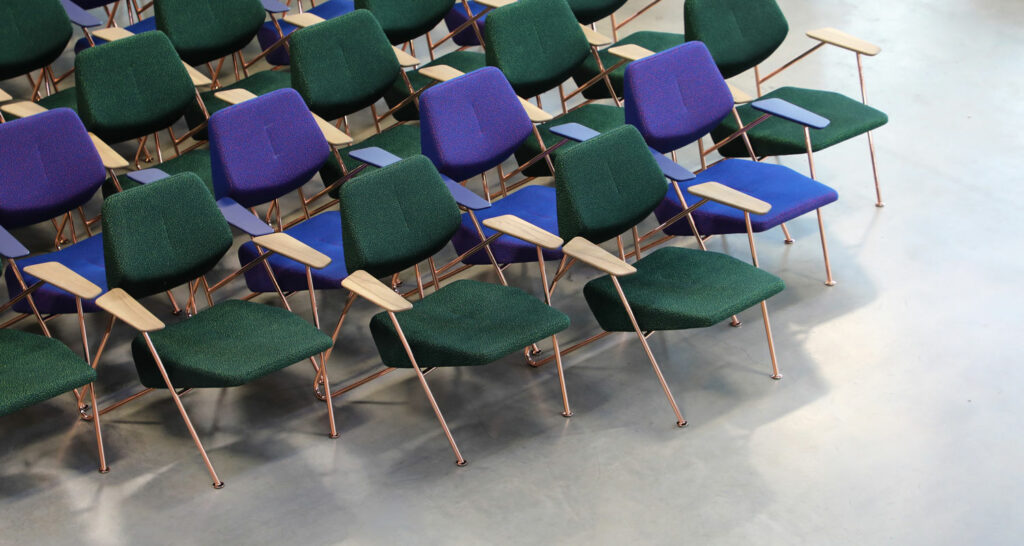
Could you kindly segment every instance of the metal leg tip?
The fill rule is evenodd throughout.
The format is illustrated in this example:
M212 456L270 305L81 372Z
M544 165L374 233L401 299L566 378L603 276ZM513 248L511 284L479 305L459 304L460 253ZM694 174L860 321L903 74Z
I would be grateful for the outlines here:
M729 326L730 325L732 327L739 327L743 324L742 323L741 321L736 321L734 322L730 322Z
M460 460L455 462L456 466L461 467L463 467L467 465L468 463L468 461L464 459Z
M830 286L835 286L837 283L838 282L834 280L830 280L823 283L827 286L832 287Z
M99 469L98 472L101 474L106 474L110 472L110 468L108 465L107 467Z
M566 418L571 418L574 414L574 413L570 411L568 412L562 412L561 415Z
M781 380L783 377L784 376L780 373L776 373L778 374L770 375L771 379L776 380Z
M327 436L331 439L338 439L340 436L340 434L336 433L332 433Z
M794 243L795 241L794 239L790 238L786 239L785 238L784 242L786 245L790 245Z
M213 484L213 488L218 490L224 488L225 484L223 481L219 481L221 482L215 483Z
M683 421L677 421L676 425L677 425L678 428L682 428L686 426L687 426L688 422L685 420L681 420Z
M180 310L172 311L172 315L177 316L179 316L180 315L182 311L179 309Z
M880 201L875 204L875 206L878 208L883 208L885 207L885 203Z

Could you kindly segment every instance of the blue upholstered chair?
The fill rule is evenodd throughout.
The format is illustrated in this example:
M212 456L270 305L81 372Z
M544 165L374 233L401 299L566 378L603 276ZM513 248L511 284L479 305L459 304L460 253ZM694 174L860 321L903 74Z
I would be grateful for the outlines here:
M697 141L734 113L733 96L706 48L701 42L690 42L633 62L627 67L625 82L626 121L638 128L650 147L662 153L669 153ZM685 191L687 187L710 181L715 181L770 203L772 207L770 213L747 219L741 210L712 203L691 213L700 235L712 235L766 231L810 212L817 213L826 270L826 285L834 285L820 208L839 199L835 190L784 166L741 159L725 159L698 173L695 179L683 183L681 195L671 189L655 212L662 223L699 199ZM772 115L809 128L818 128L828 124L827 120L777 99L754 102L751 106L767 115ZM665 229L665 233L672 235L691 235L691 224L681 222ZM749 239L753 261L758 262L752 234ZM792 242L786 231L787 242Z

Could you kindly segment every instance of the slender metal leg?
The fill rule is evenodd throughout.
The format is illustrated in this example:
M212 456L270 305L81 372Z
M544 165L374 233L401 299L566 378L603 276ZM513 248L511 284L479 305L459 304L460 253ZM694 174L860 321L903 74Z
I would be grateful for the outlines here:
M321 353L321 363L319 373L324 386L324 391L327 395L325 397L328 410L329 427L330 429L329 437L332 439L337 439L339 435L337 431L330 387L326 366L326 359L324 353Z
M781 223L781 227L785 237L784 244L793 244L794 240L791 236L787 227L785 223Z
M439 408L422 371L417 363L410 347L398 322L394 312L388 311L388 315L396 329L396 332L418 377L422 387L449 442L455 456L457 466L464 466L468 463L461 454L456 444L448 426Z
M821 209L820 208L816 210L818 222L825 265L827 278L825 284L827 286L834 286L837 282L833 279L831 270L828 250L825 232L823 224Z
M567 390L564 377L564 372L559 345L557 340L557 336L553 335L552 338L555 362L556 362L556 368L560 386L563 403L563 410L562 415L567 418L572 417L573 413L570 408L567 395Z
M873 174L874 178L876 193L876 207L881 208L885 206L881 196L876 162L875 151L872 134L869 130L867 134Z
M91 383L88 387L89 388L94 417L93 421L98 453L100 464L99 472L102 474L108 473L110 470L106 462L101 430L99 408L96 401L95 390L95 383Z
M762 300L761 305L762 314L764 322L767 340L770 355L772 363L772 372L771 379L779 380L783 377L779 371L778 366L770 323L766 302Z

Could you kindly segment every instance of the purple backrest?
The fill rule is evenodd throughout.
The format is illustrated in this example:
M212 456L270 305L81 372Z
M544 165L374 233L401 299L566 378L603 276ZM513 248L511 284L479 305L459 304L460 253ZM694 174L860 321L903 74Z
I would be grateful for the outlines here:
M330 148L311 113L299 94L294 89L281 89L218 111L209 119L209 137L213 184L216 198L231 197L246 208L272 201L300 187L310 180L330 155Z
M0 125L0 224L7 228L17 228L45 221L84 205L104 182L106 175L102 161L86 129L74 111L66 108L59 108Z
M645 58L634 61L627 66L624 85L625 113L626 122L637 127L649 145L660 152L667 153L692 143L718 125L721 120L732 111L733 101L731 93L705 45L700 42L689 42Z

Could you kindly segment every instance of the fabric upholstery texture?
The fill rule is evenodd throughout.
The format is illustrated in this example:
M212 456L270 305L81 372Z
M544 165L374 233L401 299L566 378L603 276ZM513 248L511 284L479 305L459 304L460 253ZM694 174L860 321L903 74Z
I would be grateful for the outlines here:
M328 0L324 2L318 2L316 6L306 11L325 19L331 19L351 12L355 9L353 0ZM256 35L262 51L268 49L278 41L281 35L278 31L273 21L267 21L260 28ZM282 45L264 57L269 64L279 66L290 64L290 58L286 49ZM288 36L298 28L278 18L278 23L284 36Z
M223 86L215 90L206 91L201 93L202 100L210 116L230 105L216 97L216 93L233 89L244 89L258 96L291 86L291 74L287 71L279 71L265 70L253 74L229 85ZM190 130L198 126L206 119L199 106L198 102L191 102L185 112L186 121ZM204 140L208 138L207 129L202 129L193 136L197 140Z
M409 158L420 154L420 128L414 124L404 124L389 128L378 135L373 135L356 144L340 149L339 152L346 167L350 171L363 163L348 155L353 151L368 147L379 147L401 158ZM321 168L320 173L323 182L328 185L341 178L343 174L337 161L332 154ZM368 166L359 176L375 171L378 167ZM331 197L337 197L339 191L335 189L330 192Z
M195 100L194 86L171 43L162 32L148 32L84 50L75 59L77 100L81 117L86 127L109 144L137 138L166 128L182 116L189 103Z
M465 6L461 0L457 0L455 4L447 14L444 19L449 32L453 31L470 19L470 16L466 12ZM457 46L475 46L480 45L476 32L471 27L467 27L451 38ZM487 8L481 4L473 1L468 1L467 3L473 15L479 14ZM476 23L482 36L486 25L487 14L486 14L477 19Z
M34 0L30 1L7 1L0 3L0 80L5 80L37 70L49 65L58 58L72 36L72 26L68 17L59 0Z
M166 34L183 60L190 65L196 66L228 55L241 49L252 40L265 18L265 12L259 0L154 0L154 15L158 29Z
M792 87L783 87L763 95L762 99L779 98L827 118L831 123L823 129L811 129L810 134L813 151L819 151L882 126L888 122L888 116L879 110L838 93ZM747 132L757 156L801 154L806 153L805 137L802 125L777 117L773 117ZM727 116L711 134L715 141L721 140L737 130L738 126L733 116ZM731 157L749 156L742 139L737 139L717 150L724 156ZM763 115L746 104L737 108L745 125Z
M431 159L440 172L457 181L465 180L495 167L510 156L532 132L533 125L508 82L497 68L485 67L455 79L432 87L423 92L420 99L421 119L421 146L424 155Z
M686 0L684 6L684 33L688 41L700 41L706 44L724 78L730 78L754 67L766 59L782 44L789 30L787 21L775 0Z
M485 219L508 214L514 215L552 233L559 235L559 230L554 189L546 186L527 186L493 202L491 207L474 212L481 226L485 239L496 232L482 225ZM503 235L489 245L498 263L511 263L534 262L538 259L535 245L514 237ZM453 246L458 254L468 251L482 240L469 214L464 213L458 230L452 239ZM484 249L464 258L463 263L470 264L491 264L490 259ZM559 260L562 256L561 249L542 249L545 260Z
M105 292L107 287L104 260L102 234L97 234L59 250L19 259L17 263L27 287L39 280L22 270L27 266L40 263L55 261L64 265L98 286ZM68 314L77 312L74 295L46 282L31 295L38 310L43 314ZM8 267L5 272L5 279L11 299L23 291L12 269ZM13 306L13 310L20 313L32 313L31 307L26 299ZM83 313L99 311L99 307L91 300L82 299Z
M78 111L77 92L74 87L68 87L51 95L44 97L38 101L38 104L50 110L54 110L60 108L67 108L77 112ZM17 119L16 117L4 114L8 120Z
M415 156L353 179L342 186L339 196L343 227L342 231L345 259L349 271L364 270L376 277L388 276L427 259L445 247L459 225L459 209L430 160L423 156Z
M401 44L425 34L439 23L455 4L455 0L355 0L355 9L365 9L371 12L378 21L392 44Z
M637 31L599 52L602 64L606 69L623 60L609 52L610 47L633 44L655 52L663 51L679 45L685 42L685 36L681 34L651 31ZM573 76L576 85L582 85L596 76L601 72L594 57L590 53ZM626 68L632 63L627 63L611 72L608 76L618 97L622 97L625 74ZM607 88L607 84L600 81L583 91L582 96L587 99L593 99L612 98Z
M179 388L216 388L242 385L318 354L332 347L331 339L300 317L286 310L262 304L230 299L203 310L190 318L150 333L151 339L173 385ZM141 333L132 341L132 353L141 383L147 388L167 388Z
M312 111L328 120L333 120L368 107L381 98L397 77L401 68L389 42L380 25L371 13L365 10L356 11L297 31L291 36L292 76L293 87L301 94Z
M452 51L435 59L421 66L421 68L438 65L448 65L466 74L486 66L486 60L483 53L472 51ZM385 94L385 99L388 107L392 108L410 95L405 79L399 74ZM437 81L419 74L419 69L406 71L409 82L416 91L433 84ZM419 118L419 114L415 104L409 104L393 113L394 118L399 121L411 121Z
M785 284L778 277L732 257L715 252L675 247L668 247L657 250L633 264L638 272L618 279L641 331L674 330L712 326L782 291ZM607 331L635 331L609 275L589 281L584 287L584 296L601 327Z
M183 173L107 197L102 208L102 228L108 287L121 288L137 299L168 290L207 273L232 246L232 234L213 197L198 176L192 173Z
M625 4L627 0L568 0L569 5L578 20L581 24L589 25L609 16Z
M231 197L244 207L251 207L272 201L297 189L310 180L330 154L330 149L316 122L298 93L291 89L283 89L221 110L212 116L209 123L211 165L215 198Z
M154 167L172 175L189 172L197 175L212 195L213 189L210 149L200 148L191 151L180 156L167 159L162 163L155 164ZM123 190L130 190L141 185L124 175L119 175L118 180ZM103 184L103 194L105 198L118 193L112 179L108 178Z
M331 258L331 264L321 269L311 269L314 289L339 289L341 281L346 278L348 274L342 242L342 225L340 211L325 211L284 231L290 235ZM308 290L305 268L303 264L274 253L268 260L280 287L284 291L303 291ZM245 273L247 287L254 292L274 292L275 289L263 266L257 266ZM252 261L259 256L254 242L246 242L240 246L238 253L239 263L243 265Z
M605 132L625 124L625 115L623 109L612 105L598 104L589 104L576 109L538 126L539 131L546 147L550 147L562 141L563 137L555 135L549 131L550 127L568 123L578 123L599 132ZM535 137L530 136L516 153L517 162L522 165L540 153L541 149ZM545 161L539 161L523 172L528 176L547 176L551 174ZM579 144L571 140L550 155L553 158Z
M569 317L518 288L470 280L458 280L414 304L413 309L396 314L419 367L472 366L487 364L560 332L569 326ZM409 368L411 364L387 313L379 313L372 318L370 324L371 333L383 361L386 366Z
M39 335L12 329L0 329L0 415L6 415L66 393L95 381L96 373L84 360L58 340Z
M140 34L157 30L156 20L155 17L147 17L124 28L134 34ZM84 36L75 43L74 50L76 54L87 48L93 47ZM95 45L101 45L109 42L94 36L93 39Z

